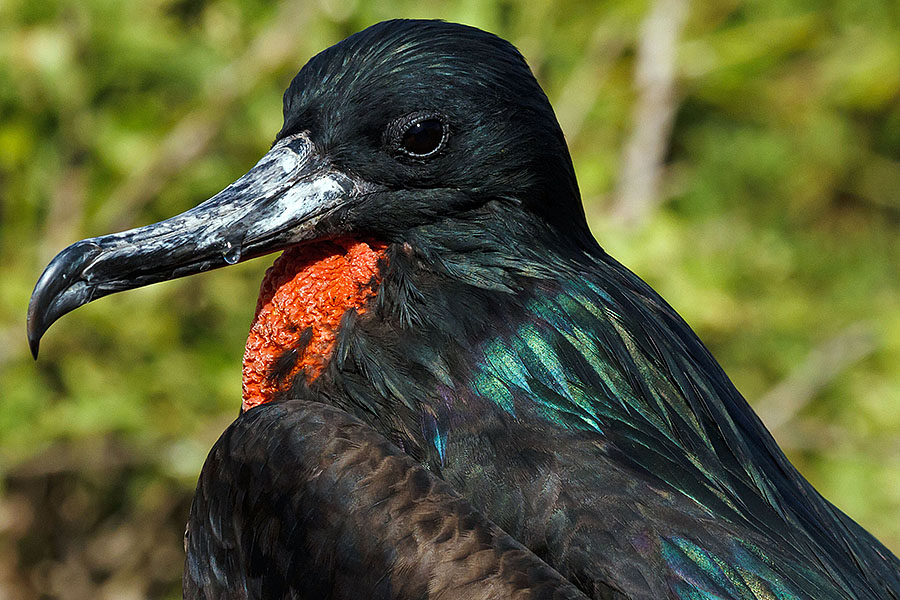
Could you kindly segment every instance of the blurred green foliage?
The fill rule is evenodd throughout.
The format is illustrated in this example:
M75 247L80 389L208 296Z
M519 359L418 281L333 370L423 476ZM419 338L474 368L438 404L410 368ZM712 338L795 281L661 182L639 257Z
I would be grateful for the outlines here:
M240 354L267 259L103 299L61 320L45 337L39 362L32 361L24 338L24 315L31 289L47 260L72 241L159 220L197 204L243 173L267 148L281 124L281 92L309 56L373 22L394 17L430 17L464 22L495 32L520 47L553 102L571 146L593 230L606 249L651 283L691 323L747 397L756 404L793 461L821 492L895 549L900 550L900 54L900 4L893 0L719 0L692 3L677 49L675 119L667 144L659 204L647 217L627 226L610 217L636 100L634 69L641 25L652 2L532 1L264 2L260 0L48 0L0 2L0 536L0 585L22 598L179 597L180 537L194 483L208 449L240 407Z

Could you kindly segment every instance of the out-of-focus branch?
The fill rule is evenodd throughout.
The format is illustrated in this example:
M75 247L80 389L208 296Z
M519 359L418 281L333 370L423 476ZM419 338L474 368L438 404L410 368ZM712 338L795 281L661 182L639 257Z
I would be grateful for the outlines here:
M782 430L818 393L839 376L848 368L871 354L877 349L876 339L869 326L857 322L812 350L806 358L787 377L759 399L754 405L757 413L773 434L785 434Z
M635 80L638 95L634 112L632 133L624 151L623 164L612 216L624 224L634 226L644 221L660 201L659 192L663 164L677 107L675 88L677 48L680 35L689 7L689 0L656 0L643 23L637 53Z

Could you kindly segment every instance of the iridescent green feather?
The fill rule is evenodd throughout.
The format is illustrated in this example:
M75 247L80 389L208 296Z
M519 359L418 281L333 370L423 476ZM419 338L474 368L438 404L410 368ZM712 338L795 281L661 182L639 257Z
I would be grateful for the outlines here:
M668 340L653 330L661 326L658 313L644 315L644 331L634 331L634 306L623 305L595 285L572 280L556 293L536 297L526 304L528 319L485 345L473 379L475 393L518 419L535 418L560 429L591 431L632 448L630 458L650 470L671 467L659 475L665 483L708 509L711 516L752 528L772 515L785 516L776 484L759 473L751 451L736 442L738 426L718 400L723 388L740 398L717 368L709 370L710 356L692 354L691 349L661 346ZM753 544L737 538L713 550L693 542L687 534L659 538L660 559L668 566L671 591L681 599L697 599L797 600L804 590L816 589L821 598L845 597L823 575L796 565L777 565L763 555L748 549Z

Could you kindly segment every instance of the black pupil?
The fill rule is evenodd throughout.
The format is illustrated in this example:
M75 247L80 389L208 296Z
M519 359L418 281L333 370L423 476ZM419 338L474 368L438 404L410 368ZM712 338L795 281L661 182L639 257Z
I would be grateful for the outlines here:
M403 147L410 155L422 156L430 154L438 148L443 138L443 126L440 120L436 119L425 119L414 124L404 133L402 141Z

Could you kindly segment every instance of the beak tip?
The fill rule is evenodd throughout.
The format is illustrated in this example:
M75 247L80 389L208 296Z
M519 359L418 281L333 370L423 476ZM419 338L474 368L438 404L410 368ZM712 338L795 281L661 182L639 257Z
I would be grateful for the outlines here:
M35 303L33 299L29 306L26 327L26 332L29 346L32 356L36 361L38 357L40 341L46 329L46 325L40 311L36 310Z
M103 249L91 238L75 243L62 251L48 264L38 280L32 293L27 312L26 332L31 353L35 360L38 356L40 340L49 327L64 314L92 300L95 296L94 290L82 280L82 276L86 268L90 266Z

